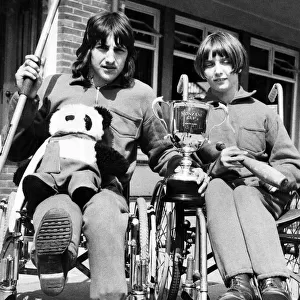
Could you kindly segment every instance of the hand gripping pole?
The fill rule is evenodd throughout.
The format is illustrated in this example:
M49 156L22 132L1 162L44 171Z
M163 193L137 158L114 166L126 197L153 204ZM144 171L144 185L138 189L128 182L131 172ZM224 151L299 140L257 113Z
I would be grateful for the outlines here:
M27 99L27 95L29 94L32 87L34 81L27 77L24 81L22 89L20 93L20 96L13 115L8 128L8 132L3 146L0 155L0 174L6 161L13 139L20 119ZM48 38L56 12L58 8L60 0L53 0L52 4L50 8L45 22L34 54L40 58L42 54Z

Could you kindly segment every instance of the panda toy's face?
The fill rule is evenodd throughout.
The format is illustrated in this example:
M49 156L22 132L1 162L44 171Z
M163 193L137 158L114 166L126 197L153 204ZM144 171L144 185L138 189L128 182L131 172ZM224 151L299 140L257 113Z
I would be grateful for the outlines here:
M58 134L75 133L83 133L95 138L97 140L101 140L104 133L103 119L104 119L103 115L95 108L81 104L69 104L64 106L63 106L54 113L50 119L49 130L50 135L53 136Z

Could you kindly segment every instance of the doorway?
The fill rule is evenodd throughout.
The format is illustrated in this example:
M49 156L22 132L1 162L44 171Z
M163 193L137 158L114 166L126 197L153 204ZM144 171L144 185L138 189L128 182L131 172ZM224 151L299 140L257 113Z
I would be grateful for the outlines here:
M10 99L13 93L16 91L14 74L22 63L26 54L30 54L34 52L41 29L43 12L43 7L47 6L47 1L33 0L1 0L0 9L0 57L1 61L0 78L0 130L7 123L8 105Z

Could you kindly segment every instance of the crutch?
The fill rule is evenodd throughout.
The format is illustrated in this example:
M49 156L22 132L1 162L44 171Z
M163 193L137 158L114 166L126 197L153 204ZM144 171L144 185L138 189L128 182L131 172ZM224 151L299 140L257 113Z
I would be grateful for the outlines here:
M2 149L0 144L1 151L0 154L0 174L6 161L13 139L20 119L27 99L27 95L29 94L33 84L33 80L26 78L23 85L22 89L20 92L20 96L13 115L9 125L7 134ZM40 58L42 54L48 38L52 25L55 15L59 5L60 0L54 0L50 8L40 37L34 54Z

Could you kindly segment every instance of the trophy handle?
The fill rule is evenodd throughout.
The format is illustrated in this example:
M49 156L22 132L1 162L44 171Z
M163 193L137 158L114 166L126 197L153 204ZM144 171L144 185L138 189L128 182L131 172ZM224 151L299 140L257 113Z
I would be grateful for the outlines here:
M220 109L224 111L224 118L219 124L213 125L211 129L209 131L208 136L208 140L209 138L210 132L216 127L221 126L226 120L228 116L228 110L227 106L222 103L218 102L218 106L210 109L215 110Z
M167 129L168 127L168 126L164 119L159 117L157 107L158 104L161 103L168 105L170 107L169 103L163 100L163 96L159 97L157 97L157 98L153 100L152 105L152 109L154 114L156 118L160 120L166 127Z

